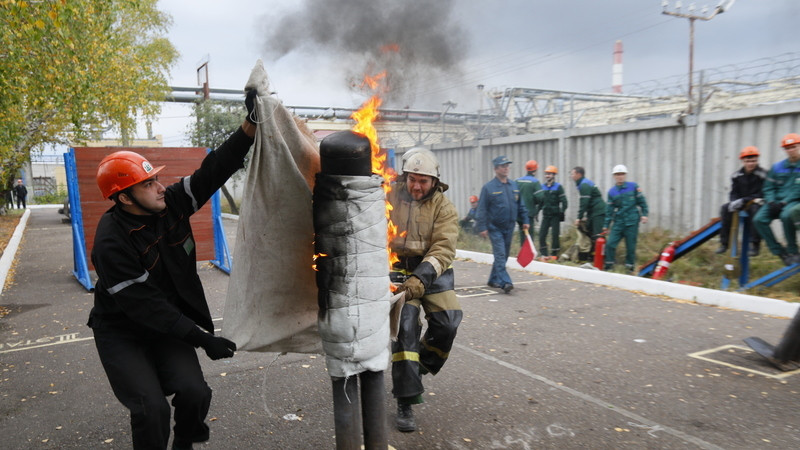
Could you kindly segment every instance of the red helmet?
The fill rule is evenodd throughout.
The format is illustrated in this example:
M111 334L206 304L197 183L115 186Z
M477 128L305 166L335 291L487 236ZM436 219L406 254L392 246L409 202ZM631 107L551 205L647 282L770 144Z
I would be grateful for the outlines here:
M538 168L538 164L536 160L528 160L525 166L527 172L528 171L536 171Z
M742 149L739 156L740 159L743 159L747 157L758 156L760 155L759 149L757 147L753 146L747 146Z
M471 203L476 202L479 200L477 196L473 195L472 194L469 198L469 202Z
M797 144L800 144L800 135L799 135L795 133L789 133L783 137L781 144L784 148Z
M104 198L109 198L114 194L138 183L154 176L166 166L153 167L147 159L137 153L129 151L118 151L106 156L99 164L96 179L98 185Z

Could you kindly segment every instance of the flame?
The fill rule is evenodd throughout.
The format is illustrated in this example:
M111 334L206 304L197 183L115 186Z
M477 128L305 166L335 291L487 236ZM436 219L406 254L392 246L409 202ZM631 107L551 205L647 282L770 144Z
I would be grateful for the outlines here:
M375 93L350 117L357 122L352 128L353 132L368 138L370 142L372 158L372 172L382 177L383 181L382 186L386 196L391 190L396 174L394 170L386 165L387 159L387 152L380 147L378 140L378 133L374 126L374 122L378 117L382 100L379 93ZM387 243L387 249L389 256L389 268L399 261L398 255L392 251L389 244L398 235L396 226L391 220L392 205L386 199L385 206L385 214L388 222L387 231L388 236ZM386 77L385 71L373 76L364 76L364 86L368 86L372 91L380 91L381 83Z
M328 254L320 253L316 253L318 254L314 254L312 259L313 259L314 262L311 267L314 271L318 271L316 261L319 258L328 256Z

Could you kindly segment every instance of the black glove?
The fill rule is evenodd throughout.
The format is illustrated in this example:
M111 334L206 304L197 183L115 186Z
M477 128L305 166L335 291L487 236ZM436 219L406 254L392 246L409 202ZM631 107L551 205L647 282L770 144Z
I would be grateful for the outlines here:
M255 99L258 94L256 89L253 88L246 91L245 105L247 112L246 120L252 124L256 126L255 118L256 120L255 109Z
M565 221L565 213L561 212L563 213L560 213L559 220L560 221L562 222Z
M785 204L784 202L771 202L768 204L770 215L773 216L779 216Z
M235 343L225 338L215 336L205 332L196 327L188 333L184 339L186 342L196 347L202 347L210 359L216 360L233 356L237 348Z

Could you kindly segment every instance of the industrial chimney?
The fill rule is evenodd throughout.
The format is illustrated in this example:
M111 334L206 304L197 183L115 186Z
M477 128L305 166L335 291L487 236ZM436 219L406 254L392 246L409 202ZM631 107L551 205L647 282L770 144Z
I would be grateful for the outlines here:
M623 69L622 64L623 48L621 40L617 40L614 45L612 73L612 92L616 94L621 94L622 92Z

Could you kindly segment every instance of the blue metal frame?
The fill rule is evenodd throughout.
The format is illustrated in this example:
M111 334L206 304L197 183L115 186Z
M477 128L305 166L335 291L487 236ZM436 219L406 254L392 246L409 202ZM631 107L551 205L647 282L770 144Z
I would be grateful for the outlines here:
M73 243L73 258L74 264L73 273L77 280L89 291L93 291L94 287L89 273L82 214L75 157L74 148L70 148L68 153L64 153L65 168L67 181L68 195L70 206L70 213Z
M721 222L718 221L676 247L675 255L673 261L678 259L715 236L720 233L721 226ZM654 259L652 262L644 266L640 270L638 276L648 276L652 275L658 263L658 259Z

